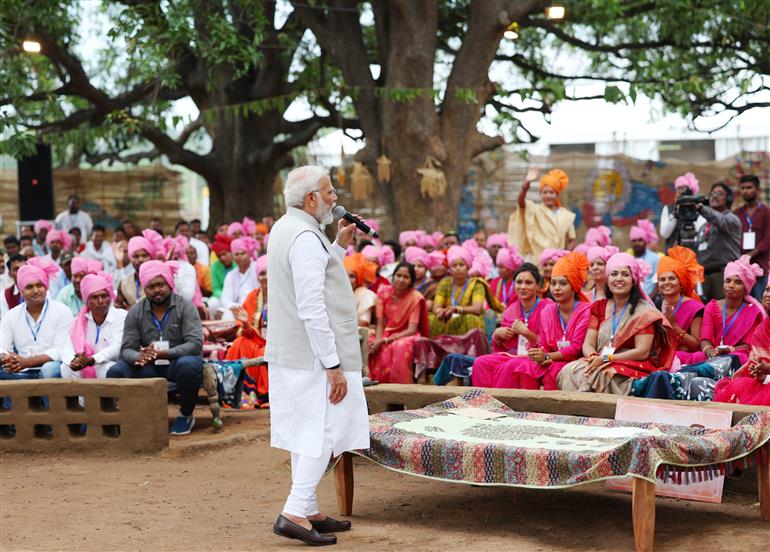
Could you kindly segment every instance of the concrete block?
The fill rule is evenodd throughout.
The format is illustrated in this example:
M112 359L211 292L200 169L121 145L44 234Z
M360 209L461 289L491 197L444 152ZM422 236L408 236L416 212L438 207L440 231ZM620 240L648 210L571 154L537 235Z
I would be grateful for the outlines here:
M60 451L69 450L101 452L138 453L156 452L168 447L168 434L167 383L165 379L154 378L150 379L72 380L34 380L0 381L0 397L11 398L11 409L0 409L0 451Z

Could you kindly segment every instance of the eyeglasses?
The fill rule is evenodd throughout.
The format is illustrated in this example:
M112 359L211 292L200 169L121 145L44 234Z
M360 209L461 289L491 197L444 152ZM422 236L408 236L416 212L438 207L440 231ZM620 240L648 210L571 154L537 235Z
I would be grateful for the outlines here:
M724 192L711 192L709 195L709 197L716 197L714 198L722 197L726 197L727 194Z

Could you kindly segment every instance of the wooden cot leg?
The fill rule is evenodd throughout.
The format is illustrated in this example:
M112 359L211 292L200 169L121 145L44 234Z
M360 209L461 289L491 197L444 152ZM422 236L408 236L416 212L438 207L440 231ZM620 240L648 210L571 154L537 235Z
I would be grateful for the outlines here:
M758 489L761 519L764 521L770 522L770 445L765 445L765 462L758 465Z
M352 456L349 452L344 452L335 467L335 478L338 506L341 515L348 516L352 514L352 510L354 490L354 481Z
M632 510L634 537L637 552L649 552L653 550L654 535L655 527L655 484L646 480L633 477Z

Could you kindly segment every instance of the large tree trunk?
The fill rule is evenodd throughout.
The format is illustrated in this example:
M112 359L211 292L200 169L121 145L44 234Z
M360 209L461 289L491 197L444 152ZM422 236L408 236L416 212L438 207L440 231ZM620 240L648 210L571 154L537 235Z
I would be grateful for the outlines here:
M274 170L243 170L239 167L233 167L232 171L222 171L220 178L208 180L210 196L209 214L210 227L214 228L218 224L240 220L245 216L255 217L258 221L263 216L275 214L273 187L278 172Z

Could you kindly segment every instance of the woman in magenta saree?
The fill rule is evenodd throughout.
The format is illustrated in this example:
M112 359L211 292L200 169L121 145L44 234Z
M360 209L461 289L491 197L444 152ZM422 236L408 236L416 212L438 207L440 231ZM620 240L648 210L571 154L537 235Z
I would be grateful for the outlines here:
M703 281L703 268L697 261L696 254L690 249L679 246L669 248L667 255L660 258L657 271L658 283L661 298L660 309L671 324L671 333L677 349L675 354L679 362L674 364L673 371L682 365L697 363L705 360L705 356L700 350L700 344L704 307L695 290L696 285Z
M502 325L493 333L493 347L495 353L478 356L474 362L471 376L473 386L503 388L539 388L539 382L533 387L534 383L525 373L523 379L518 372L507 369L508 361L521 358L526 361L528 350L537 344L541 323L542 312L546 306L553 302L549 299L540 299L538 291L542 281L537 267L530 263L523 263L517 271L514 278L518 298L504 311Z
M751 346L749 361L731 377L723 378L716 383L714 401L764 406L770 406L770 319L766 319L755 328L748 342ZM764 290L762 303L766 311L770 311L770 284Z
M426 301L422 294L414 289L415 274L413 266L401 262L396 268L393 277L393 286L383 286L378 290L376 307L377 327L375 336L370 341L370 349L368 362L370 378L383 383L414 383L413 357L414 341L421 337L428 337L430 333L427 314Z

